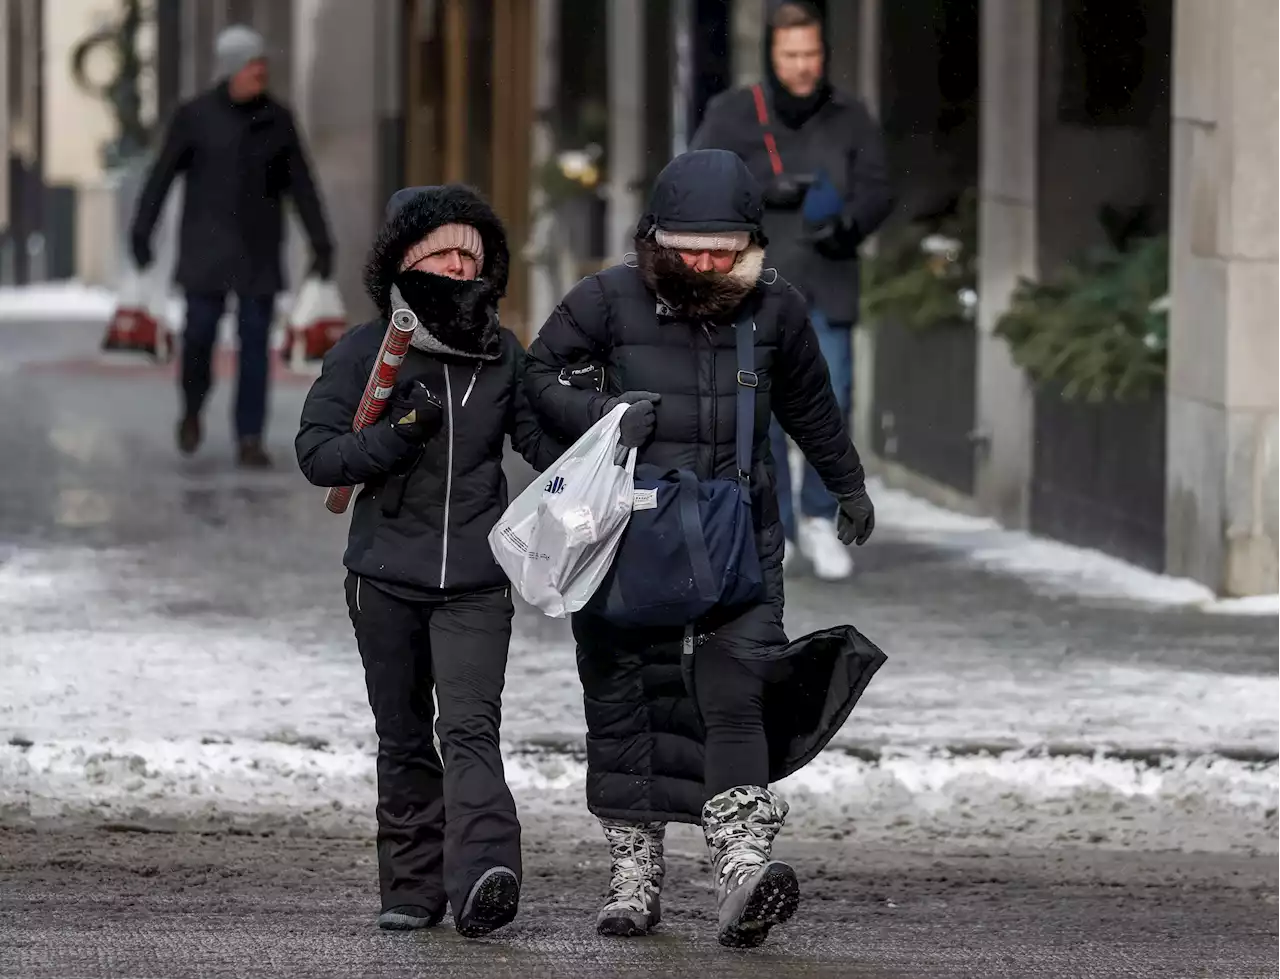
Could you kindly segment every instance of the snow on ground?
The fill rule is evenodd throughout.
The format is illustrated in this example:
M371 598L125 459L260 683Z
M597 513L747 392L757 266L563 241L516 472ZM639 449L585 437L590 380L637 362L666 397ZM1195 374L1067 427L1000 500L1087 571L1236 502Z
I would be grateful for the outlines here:
M117 308L118 296L113 290L98 286L89 286L76 281L59 281L19 287L0 287L0 323L55 323L79 324L89 321L107 323ZM178 331L185 320L185 298L175 290L163 304L164 318L171 331ZM219 344L232 348L236 343L235 301L232 296L219 326ZM291 307L292 295L282 292L277 299L277 316L281 323Z
M121 820L301 820L313 825L366 830L373 801L373 737L360 667L339 612L331 622L299 609L269 620L202 608L209 582L171 579L123 549L19 551L0 567L0 814L21 818L79 814ZM900 659L874 683L837 745L781 787L795 801L798 832L962 838L1208 848L1275 847L1277 690L1274 678L1102 664L957 667L962 649L937 664ZM503 745L514 790L529 812L581 814L583 781L581 705L571 646L558 623L521 613L508 676ZM1233 747L1237 760L1214 753L1221 744ZM1161 757L1125 757L1155 748ZM1262 760L1239 760L1251 748ZM1008 745L984 752L982 742Z
M1236 615L1280 615L1280 594L1273 595L1259 595L1225 599L1219 599L1204 606L1204 611L1215 614Z
M1158 574L1094 550L1074 546L1023 532L1005 529L992 519L959 514L873 480L871 490L876 506L877 525L921 542L961 551L978 565L1018 576L1045 587L1087 597L1133 601L1168 606L1187 606L1224 614L1280 615L1280 595L1255 596L1239 599L1219 599L1210 589L1195 581Z
M115 295L104 287L87 286L79 282L65 281L18 287L0 287L0 320L63 321L106 320L115 309Z

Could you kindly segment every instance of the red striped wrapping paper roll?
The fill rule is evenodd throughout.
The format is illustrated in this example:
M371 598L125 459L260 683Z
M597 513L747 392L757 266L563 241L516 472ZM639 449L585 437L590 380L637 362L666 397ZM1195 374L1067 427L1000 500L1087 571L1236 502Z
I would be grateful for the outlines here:
M353 431L368 427L380 418L394 387L399 370L417 324L417 317L408 308L398 308L393 313L353 422ZM336 514L345 512L354 493L354 487L334 487L329 490L325 501L327 509Z

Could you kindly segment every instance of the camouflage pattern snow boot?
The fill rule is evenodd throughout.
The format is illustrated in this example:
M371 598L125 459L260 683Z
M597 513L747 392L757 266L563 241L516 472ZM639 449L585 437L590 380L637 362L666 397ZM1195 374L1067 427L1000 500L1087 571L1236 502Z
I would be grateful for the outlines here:
M664 847L666 824L661 822L639 823L600 819L610 849L611 879L606 903L597 916L597 932L602 935L628 937L646 934L661 920L660 892L665 872Z
M764 942L771 927L786 921L795 913L799 902L799 888L795 872L789 865L771 859L772 842L781 829L789 808L786 802L766 788L754 786L739 786L714 796L703 807L703 828L711 859L719 913L718 938L723 946L745 948L756 947Z

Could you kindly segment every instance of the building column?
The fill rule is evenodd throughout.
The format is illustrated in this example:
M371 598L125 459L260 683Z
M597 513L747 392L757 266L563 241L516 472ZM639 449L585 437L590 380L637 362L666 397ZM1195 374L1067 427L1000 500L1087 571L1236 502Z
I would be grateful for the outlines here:
M534 0L533 73L533 125L530 132L532 166L535 173L540 173L551 163L556 149L553 122L560 77L560 0ZM559 300L560 263L554 234L555 218L548 206L548 195L538 180L530 181L531 249L538 257L528 265L529 329L526 339L530 339L550 316Z
M1277 286L1277 7L1274 0L1176 0L1175 25L1171 243L1172 310L1170 328L1166 529L1168 572L1198 579L1219 593L1239 595L1277 592Z
M646 44L643 6L633 0L609 0L607 15L609 134L607 153L608 179L608 210L605 252L608 260L617 261L630 249L636 223L640 217L644 201L645 154L644 135L646 117L643 102L645 90L644 59Z
M383 170L380 156L385 85L381 75L384 44L378 33L386 18L373 15L368 3L352 4L342 0L293 0L292 104L311 161L335 248L334 275L353 323L374 312L362 285L362 265L381 222ZM309 242L304 241L294 248L294 260L303 273L310 255ZM394 0L372 0L381 7L394 4Z
M730 64L733 86L743 87L763 81L763 45L767 15L765 0L732 0L730 15Z
M1039 3L1026 0L981 0L981 132L980 136L977 413L978 455L976 493L981 508L1006 526L1024 527L1028 524L1033 455L1034 400L1026 375L1013 361L1007 343L992 333L996 323L1005 310L1020 277L1036 276L1036 202L1040 42Z
M13 261L12 244L9 236L11 227L10 188L10 164L12 137L10 111L9 76L10 71L0 69L0 286L11 285L16 276ZM17 0L0 0L0 52L7 66L10 58L14 57L14 42L9 35L10 14L9 5Z
M826 23L827 41L832 53L827 72L833 84L853 94L861 100L878 124L881 117L880 85L882 30L881 0L858 0L829 5ZM873 444L875 389L875 331L872 324L864 324L853 333L854 375L851 432L855 443L864 456L870 456ZM864 259L870 259L878 245L874 238L863 247Z

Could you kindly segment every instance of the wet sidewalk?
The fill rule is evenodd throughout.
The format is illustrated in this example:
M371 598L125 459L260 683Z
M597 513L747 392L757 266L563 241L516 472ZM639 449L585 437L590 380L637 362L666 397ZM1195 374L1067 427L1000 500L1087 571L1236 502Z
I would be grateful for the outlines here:
M7 365L0 403L8 422L0 433L0 686L13 692L0 711L0 806L16 817L90 813L178 819L246 819L283 810L337 829L367 825L371 793L371 724L340 586L346 518L331 515L294 466L291 439L309 378L282 374L276 385L269 439L277 471L245 474L233 468L226 377L208 411L206 445L195 459L180 459L171 441L177 398L169 369L106 365L94 355L95 329L41 325L27 329L0 325L0 359ZM1065 838L1132 846L1232 849L1274 844L1277 718L1275 617L1221 615L1096 593L1001 570L976 557L975 531L961 521L952 532L900 494L877 493L881 517L873 543L857 552L859 571L852 583L824 584L800 574L788 583L788 629L793 634L850 621L884 648L890 657L831 750L785 785L814 833L851 819L866 837L891 840L1001 836L1048 844ZM504 745L516 791L549 806L580 807L583 733L581 702L567 625L520 610L505 697Z

